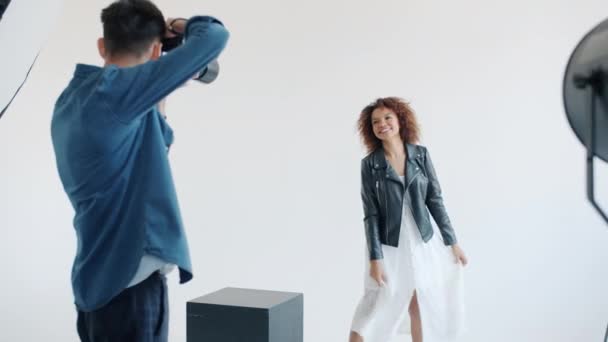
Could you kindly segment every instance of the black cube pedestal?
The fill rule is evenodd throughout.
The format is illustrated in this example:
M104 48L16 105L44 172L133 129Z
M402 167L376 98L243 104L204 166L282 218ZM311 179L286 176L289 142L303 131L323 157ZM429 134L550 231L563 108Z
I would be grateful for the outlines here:
M303 342L303 295L299 293L282 292L234 288L225 288L220 290L192 300L187 303L187 342Z

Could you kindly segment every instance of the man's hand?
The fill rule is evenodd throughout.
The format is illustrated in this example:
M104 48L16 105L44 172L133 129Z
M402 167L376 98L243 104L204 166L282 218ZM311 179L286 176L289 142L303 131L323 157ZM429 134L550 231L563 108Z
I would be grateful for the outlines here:
M162 117L166 119L166 113L165 108L166 98L163 98L158 104L158 109Z
M177 34L181 34L180 35L184 34L186 25L187 24L187 20L183 18L168 18L166 21L166 30L165 37L170 38L177 36Z

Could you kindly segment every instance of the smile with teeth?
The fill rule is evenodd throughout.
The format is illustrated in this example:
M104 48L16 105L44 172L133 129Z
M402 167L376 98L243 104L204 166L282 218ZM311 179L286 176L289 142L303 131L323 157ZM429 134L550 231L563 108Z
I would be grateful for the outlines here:
M381 134L389 132L391 129L390 127L386 127L388 128L381 129L380 132Z

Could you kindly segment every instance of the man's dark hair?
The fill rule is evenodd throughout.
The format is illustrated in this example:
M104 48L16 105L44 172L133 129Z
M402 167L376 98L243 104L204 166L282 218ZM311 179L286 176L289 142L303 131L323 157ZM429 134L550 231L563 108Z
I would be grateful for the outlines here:
M126 54L140 56L148 49L155 39L162 39L165 32L165 20L160 10L150 0L118 0L101 11L101 19L103 27L105 47L109 55L122 55Z

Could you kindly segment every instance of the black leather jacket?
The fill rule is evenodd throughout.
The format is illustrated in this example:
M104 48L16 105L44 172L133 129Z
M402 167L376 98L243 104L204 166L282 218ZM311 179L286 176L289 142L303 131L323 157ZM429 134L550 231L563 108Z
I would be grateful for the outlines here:
M362 197L364 212L364 220L370 260L383 259L381 244L398 247L404 200L408 202L424 243L429 241L433 235L433 231L429 215L429 210L437 224L441 233L445 245L452 245L456 243L456 237L444 205L438 180L427 150L424 146L406 144L407 158L405 169L405 185L401 181L397 173L386 160L383 148L378 148L363 159L361 167L362 179Z

